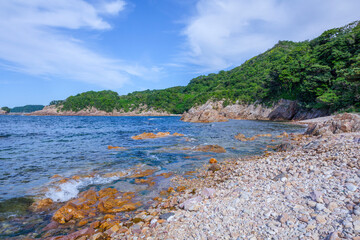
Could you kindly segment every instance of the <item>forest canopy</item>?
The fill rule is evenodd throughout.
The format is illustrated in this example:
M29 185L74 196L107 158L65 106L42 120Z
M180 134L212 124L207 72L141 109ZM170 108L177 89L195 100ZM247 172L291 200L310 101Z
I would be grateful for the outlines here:
M216 74L203 75L192 79L188 85L159 90L150 90L135 92L121 96L112 91L103 91L97 92L91 91L68 97L65 101L52 102L58 105L62 105L62 110L70 110L77 111L92 107L109 112L116 110L130 111L142 106L178 114L182 113L197 104L204 104L208 99L223 100L227 103L239 102L244 103L251 103L256 102L269 105L281 99L297 100L303 107L312 108L327 109L332 112L337 110L352 111L360 111L360 22L357 21L340 28L336 28L326 31L314 40L300 42L280 41L272 48L263 53L228 71L221 71Z

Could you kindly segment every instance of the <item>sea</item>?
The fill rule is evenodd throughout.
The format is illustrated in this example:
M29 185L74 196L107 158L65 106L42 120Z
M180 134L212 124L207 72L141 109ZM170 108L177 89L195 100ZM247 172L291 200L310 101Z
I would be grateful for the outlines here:
M37 230L50 222L51 216L36 215L30 212L28 208L34 199L49 198L56 202L65 202L76 197L79 193L93 187L97 189L112 187L122 191L134 191L143 199L154 197L161 189L165 189L170 184L168 179L158 182L151 189L134 184L134 179L123 178L115 176L109 177L113 172L125 172L135 168L150 169L155 169L155 174L172 172L180 175L197 169L208 163L210 158L215 158L220 162L229 158L237 158L250 155L258 155L263 153L267 145L277 145L284 139L274 137L284 132L291 133L304 133L304 127L284 122L257 121L243 120L231 120L227 122L211 123L190 123L181 121L179 116L165 117L127 117L93 116L16 116L0 115L0 238L19 238ZM172 136L161 138L141 140L133 140L131 137L145 132L167 132L184 134L183 138ZM218 145L226 149L226 153L198 152L192 150L198 145ZM257 134L272 134L273 137L260 137L252 141L241 142L233 137L240 132L248 138ZM90 176L54 186L53 179L54 174L66 178L71 178L75 176ZM109 149L108 146L122 147L120 149Z

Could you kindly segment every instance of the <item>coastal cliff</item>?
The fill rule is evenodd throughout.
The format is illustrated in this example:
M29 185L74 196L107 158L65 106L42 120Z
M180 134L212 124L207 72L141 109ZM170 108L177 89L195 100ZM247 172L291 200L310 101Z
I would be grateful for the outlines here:
M1 109L0 110L0 115L4 115L8 113L7 112Z
M309 110L301 107L297 101L286 100L282 99L271 107L269 107L259 104L235 104L224 106L223 101L209 101L200 106L191 108L189 111L183 114L181 120L187 122L200 122L204 123L211 122L219 122L228 121L228 119L264 120L301 120L325 116L329 114L327 111L314 109Z
M98 109L94 107L90 107L90 108L78 111L61 111L61 106L49 105L50 106L45 106L43 110L36 111L25 115L36 116L176 116L175 114L171 114L167 112L163 111L157 111L151 108L149 109L144 108L146 107L136 109L132 111L127 112L123 111L114 110L111 112L107 112L102 110L98 110Z

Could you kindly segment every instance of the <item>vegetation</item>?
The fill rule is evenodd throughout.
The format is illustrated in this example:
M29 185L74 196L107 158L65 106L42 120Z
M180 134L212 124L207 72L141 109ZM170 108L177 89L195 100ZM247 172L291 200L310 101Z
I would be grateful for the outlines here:
M140 92L135 92L122 96L113 91L89 92L82 93L68 98L63 102L57 102L63 105L63 110L79 111L93 106L101 110L110 112L114 109L128 111L142 106L151 107L157 110L163 110L173 113L182 113L196 104L202 104L211 99L217 100L225 99L225 105L237 101L245 103L259 102L265 104L271 104L281 99L298 100L304 107L328 109L332 111L341 110L360 111L360 22L358 21L346 26L329 30L313 40L300 42L281 41L269 50L247 61L240 66L228 71L221 71L217 74L210 74L192 79L186 87L175 87L162 90L148 90Z
M28 113L40 110L41 110L45 107L42 105L25 105L27 106L15 107L10 110L11 113Z
M6 111L4 112L9 113L11 109L10 108L5 106L6 107L2 107L1 110Z

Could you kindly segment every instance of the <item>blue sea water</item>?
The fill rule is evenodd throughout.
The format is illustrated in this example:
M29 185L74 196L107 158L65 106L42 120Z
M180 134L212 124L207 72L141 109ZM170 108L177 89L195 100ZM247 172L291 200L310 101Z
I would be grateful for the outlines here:
M158 182L150 189L134 183L134 179L117 177L105 177L107 174L130 171L135 168L146 169L156 169L154 175L166 172L173 172L181 174L187 171L192 171L208 162L211 157L215 157L219 161L229 158L259 154L263 152L266 145L280 143L281 139L275 137L285 131L289 133L298 133L304 131L303 127L281 122L234 120L218 123L189 123L180 121L180 117L110 117L66 116L0 116L0 238L23 239L39 231L50 222L52 212L37 216L28 210L32 198L50 198L57 202L64 202L76 197L78 193L92 187L99 189L106 187L112 187L122 191L133 191L138 193L141 199L154 197L161 188L166 189L169 180ZM144 140L134 140L130 137L144 132L159 132L182 133L184 137L168 137ZM221 145L226 149L226 153L211 153L197 152L190 150L199 145L211 145ZM89 175L93 176L54 186L54 181L51 177L56 174L69 178L78 175ZM233 137L240 132L248 137L260 134L271 133L274 137L259 137L253 141L241 142ZM108 145L127 148L125 150L108 149Z
M209 154L182 150L182 148L208 144L218 144L226 149L228 153L210 154L219 160L240 155L250 155L262 153L264 146L270 142L268 138L259 138L255 141L243 142L234 139L235 134L242 133L249 137L256 134L269 133L276 135L285 131L289 133L296 132L302 132L304 128L286 123L259 121L235 120L218 123L188 123L180 121L180 117L108 117L54 116L0 116L0 201L16 197L30 196L37 193L37 189L49 182L50 177L56 174L66 177L70 177L74 175L96 173L101 174L129 169L140 164L151 167L157 167L159 172L173 171L179 173L195 169L208 161ZM132 140L130 137L145 132L161 132L177 132L186 135L188 141L183 137L172 137L144 140ZM108 145L125 147L127 151L118 151L106 149Z

